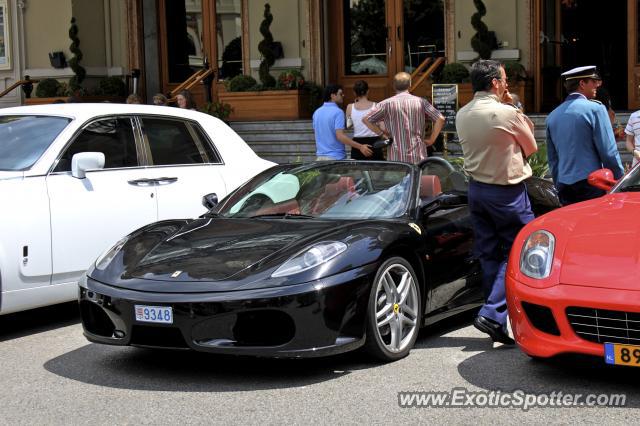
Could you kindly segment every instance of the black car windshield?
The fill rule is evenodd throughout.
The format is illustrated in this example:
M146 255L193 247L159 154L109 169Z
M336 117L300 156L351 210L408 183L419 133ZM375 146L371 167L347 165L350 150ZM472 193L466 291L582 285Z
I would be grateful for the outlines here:
M313 163L309 165L291 168L274 174L261 174L234 193L223 202L218 212L221 217L255 217L274 218L278 217L291 218L302 216L332 219L361 219L390 218L402 216L407 210L410 198L411 184L411 167L400 163L350 162L342 163Z
M29 169L39 158L71 120L63 117L37 116L0 116L0 171L19 171Z
M640 192L640 166L633 169L623 177L611 192Z

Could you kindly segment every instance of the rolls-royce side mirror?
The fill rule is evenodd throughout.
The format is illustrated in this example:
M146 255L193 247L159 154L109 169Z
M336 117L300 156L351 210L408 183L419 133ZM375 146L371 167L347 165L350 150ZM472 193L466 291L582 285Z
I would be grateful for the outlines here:
M104 169L105 157L103 153L99 152L84 152L73 155L71 163L71 168L72 176L79 179L85 179L87 170Z

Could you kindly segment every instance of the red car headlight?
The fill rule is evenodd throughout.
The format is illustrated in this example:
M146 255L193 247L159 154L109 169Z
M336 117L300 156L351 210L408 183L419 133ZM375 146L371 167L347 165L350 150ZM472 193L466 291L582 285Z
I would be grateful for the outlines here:
M553 261L555 242L555 237L550 232L543 230L538 230L530 234L525 241L522 248L520 256L520 271L525 275L531 278L538 279L543 279L549 277Z

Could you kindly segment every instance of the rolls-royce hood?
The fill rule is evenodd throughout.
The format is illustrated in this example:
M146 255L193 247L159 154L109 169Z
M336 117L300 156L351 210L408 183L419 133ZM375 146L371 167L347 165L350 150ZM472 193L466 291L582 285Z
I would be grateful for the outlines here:
M621 193L606 196L600 199L559 210L567 218L573 218L574 222L573 227L564 231L561 238L566 238L567 242L562 255L560 282L566 284L629 290L640 290L640 193Z
M164 281L197 282L226 280L244 271L270 265L269 260L295 254L295 250L302 249L308 237L320 235L336 228L336 222L317 220L285 220L281 219L259 220L227 219L215 218L192 221L175 233L159 242L142 257L138 257L135 263L125 265L123 277Z

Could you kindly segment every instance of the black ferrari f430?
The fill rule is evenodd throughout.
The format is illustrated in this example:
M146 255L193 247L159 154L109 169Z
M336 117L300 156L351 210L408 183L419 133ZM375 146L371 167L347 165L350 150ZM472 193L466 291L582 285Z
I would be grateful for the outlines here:
M214 353L282 357L308 357L335 354L365 346L370 353L387 362L406 356L414 345L420 328L450 315L478 307L482 301L479 266L472 253L473 236L467 202L467 178L444 159L432 157L419 166L390 162L343 161L277 166L263 172L218 203L211 195L204 199L211 209L199 218L156 222L129 234L99 258L80 285L79 296L84 334L90 341L103 344L199 350ZM558 206L549 182L540 180L528 183L533 206L540 213Z

